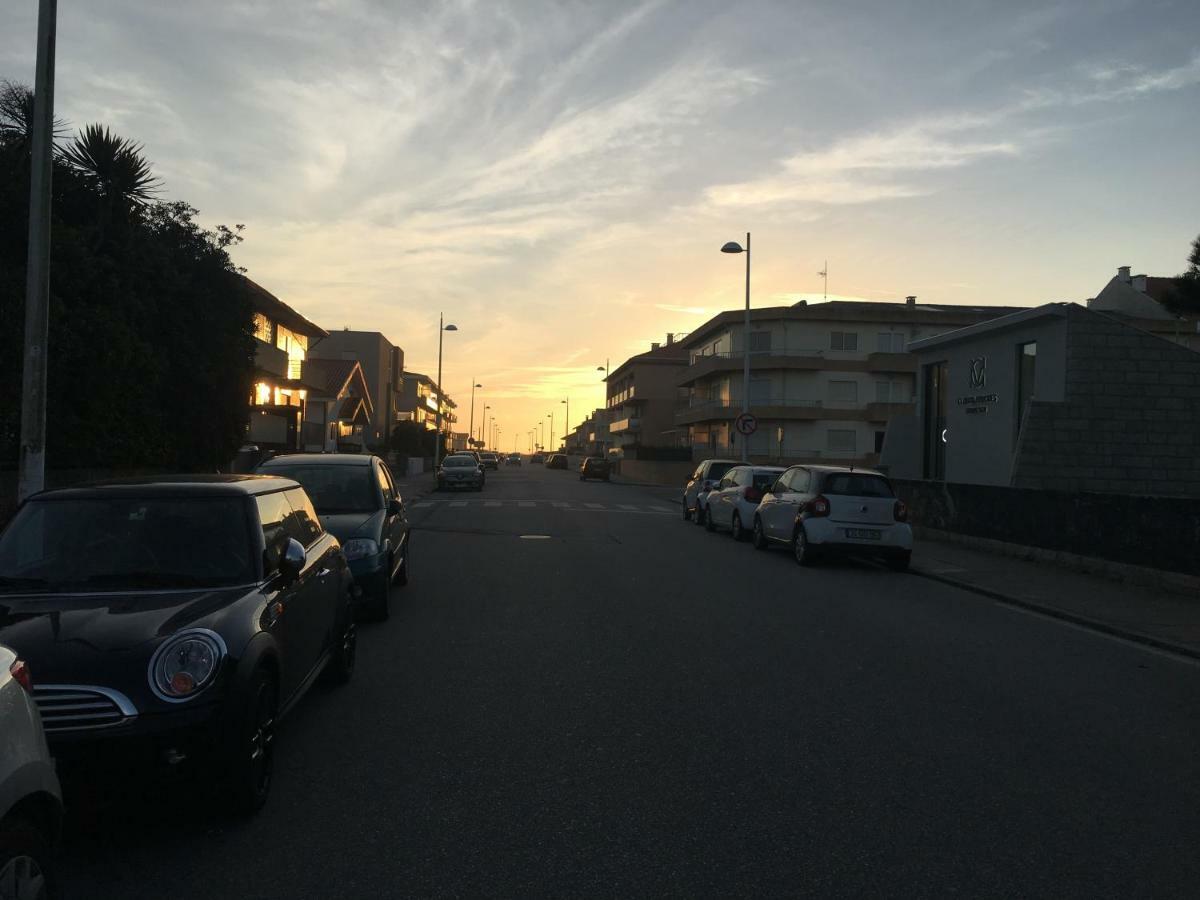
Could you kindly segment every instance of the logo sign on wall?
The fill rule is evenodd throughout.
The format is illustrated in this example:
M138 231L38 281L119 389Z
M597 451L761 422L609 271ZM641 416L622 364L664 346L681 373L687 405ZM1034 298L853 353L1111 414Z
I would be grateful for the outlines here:
M986 357L982 357L972 358L969 363L969 387L974 390L981 389L986 387Z

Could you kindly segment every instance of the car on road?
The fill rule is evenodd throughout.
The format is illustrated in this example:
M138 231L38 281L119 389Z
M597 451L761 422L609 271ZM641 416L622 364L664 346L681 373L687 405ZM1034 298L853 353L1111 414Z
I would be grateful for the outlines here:
M682 502L684 520L695 519L697 524L704 525L704 515L705 497L731 467L739 464L737 460L725 459L708 459L700 462L684 487Z
M546 458L545 468L550 469L561 469L565 470L569 467L568 462L568 457L563 454L553 454Z
M484 466L466 455L453 455L443 459L436 473L436 490L456 489L463 488L480 491L485 487L486 477Z
M37 707L31 695L33 688L30 666L8 647L0 645L0 749L0 852L0 898L46 898L53 880L52 859L63 816L61 789L49 751Z
M757 508L765 493L786 469L782 467L739 465L728 470L714 488L707 494L705 524L709 532L728 529L735 540L742 541L749 537Z
M190 475L121 480L44 492L27 499L0 535L0 640L28 662L36 676L32 691L52 751L61 764L110 762L125 773L141 773L159 765L196 767L221 785L212 802L239 813L254 813L266 800L272 783L278 723L323 672L335 682L348 682L354 670L357 646L350 569L337 539L325 530L303 487L291 479L258 475Z
M909 563L913 544L906 505L897 497L889 480L882 474L873 470L809 465L791 467L784 472L764 495L757 509L752 527L755 548L766 549L773 544L789 545L799 564L810 565L828 554L862 555L880 558L894 569L905 570Z
M582 462L580 468L580 480L597 479L608 481L610 480L610 465L606 458L598 457L587 457Z
M495 470L499 470L499 458L495 452L486 451L479 454L481 464L484 469Z
M518 453L510 453L506 459L506 464L520 466L522 463L522 456Z
M451 456L458 456L463 455L468 456L475 460L476 463L481 463L481 458L479 452L472 450L460 450L454 452Z
M282 454L260 464L257 473L294 479L301 485L311 500L325 529L339 540L353 575L360 609L373 619L384 620L389 617L389 600L392 584L406 585L408 580L411 535L406 507L386 463L378 456L359 454L313 454Z
M544 464L545 460L545 456L540 453L536 453L531 456L530 461L531 464Z

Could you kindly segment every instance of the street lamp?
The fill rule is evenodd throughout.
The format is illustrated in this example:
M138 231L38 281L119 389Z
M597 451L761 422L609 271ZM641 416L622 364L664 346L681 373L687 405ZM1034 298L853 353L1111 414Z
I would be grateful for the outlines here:
M749 414L750 372L749 339L750 333L750 260L751 236L749 231L746 236L746 243L744 248L736 242L728 242L721 248L721 252L735 254L744 252L746 256L746 280L743 349L743 381L742 414ZM742 462L748 462L749 451L748 442L748 436L743 436L741 441L742 447Z
M485 436L490 433L490 422L491 416L486 414L491 409L490 405L485 405L483 413L480 418L486 417L487 428L481 428L480 438L481 442L484 442L486 447Z
M569 427L569 423L570 419L569 414L569 397L560 402L566 405L566 416L564 424L564 448L569 454L569 449L567 435Z
M476 388L482 388L483 384L473 383L471 395L470 418L470 422L468 448L469 449L474 440L474 422L473 418L474 402L474 394Z
M457 326L453 324L444 324L443 315L439 313L439 342L437 387L438 399L435 420L435 450L434 465L435 473L440 463L442 435L442 407L444 399L442 384L443 341L444 333L448 331L457 332Z
M550 421L550 425L549 444L552 448L554 441L553 442L554 433L554 423L553 412L549 413L547 417Z
M607 393L608 387L607 383L609 376L609 365L610 361L607 357L604 367L597 366L597 371L602 371L605 373L604 382L604 404L603 406L605 423L607 424L607 419L608 397ZM603 453L607 458L607 440L603 442Z

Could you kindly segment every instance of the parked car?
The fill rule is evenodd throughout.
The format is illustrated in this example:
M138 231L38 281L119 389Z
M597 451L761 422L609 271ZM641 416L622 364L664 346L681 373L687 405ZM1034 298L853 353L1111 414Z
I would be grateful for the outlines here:
M821 466L795 466L786 470L764 496L758 508L752 528L755 547L763 550L774 544L789 544L799 564L810 565L824 555L835 553L858 554L881 558L898 571L906 569L911 558L912 536L905 504L896 497L891 484L883 474L871 470Z
M531 464L544 464L545 460L545 456L541 453L536 453L531 456L530 461Z
M717 485L707 494L705 523L707 530L728 529L736 541L745 540L750 534L756 511L766 491L773 486L785 469L781 467L738 465L728 470Z
M486 451L479 454L481 464L484 469L499 470L499 459L496 452Z
M545 465L547 469L568 469L568 459L566 455L560 454L551 454L547 459Z
M506 464L520 466L522 463L522 459L519 453L512 453L507 456Z
M704 525L704 497L719 481L730 468L740 463L729 459L710 459L701 461L684 487L682 502L684 520L689 520L694 517L697 524Z
M471 457L465 455L459 456L455 455L443 459L436 473L437 490L465 488L481 491L485 485L486 475L483 465L475 462Z
M459 450L450 455L458 456L462 455L469 456L477 463L481 463L480 453L478 451L470 450Z
M219 778L224 805L241 813L253 813L266 801L272 780L278 723L323 672L339 683L350 680L357 659L351 572L337 539L326 531L302 486L287 478L246 475L196 475L118 481L40 493L23 504L0 536L0 640L28 662L37 678L32 688L51 750L60 761L114 759L124 771L142 771L153 764L196 765Z
M53 880L53 851L57 842L63 815L61 789L47 745L39 713L31 694L33 688L30 667L9 648L0 644L0 733L3 737L0 755L0 898L46 898Z
M582 462L580 468L580 480L599 479L606 481L610 481L610 469L609 462L605 459L601 457L587 457Z
M264 462L257 469L258 473L294 479L301 485L311 500L325 529L339 540L353 575L360 609L376 621L388 619L390 589L393 582L404 586L408 580L411 534L405 505L386 463L377 456L357 454L285 454Z

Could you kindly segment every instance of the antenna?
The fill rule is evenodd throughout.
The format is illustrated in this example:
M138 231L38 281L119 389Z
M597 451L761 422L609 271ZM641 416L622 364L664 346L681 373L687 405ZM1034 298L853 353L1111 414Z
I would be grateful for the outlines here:
M828 270L827 260L826 259L822 270L816 274L824 279L824 288L823 299L827 302Z

